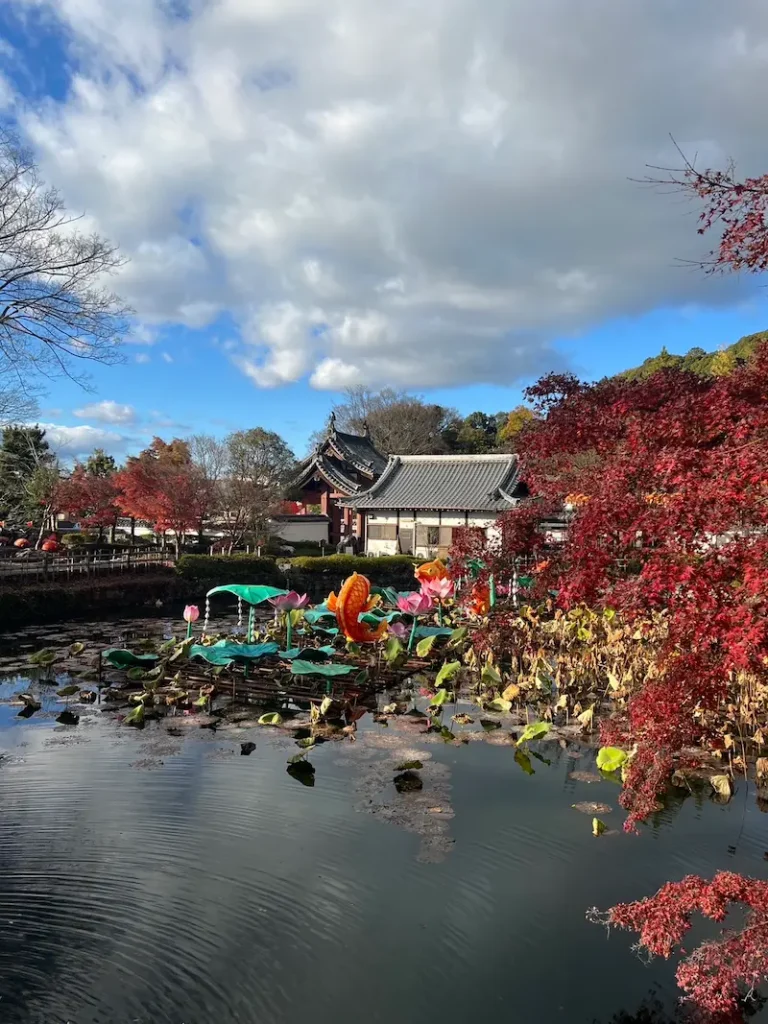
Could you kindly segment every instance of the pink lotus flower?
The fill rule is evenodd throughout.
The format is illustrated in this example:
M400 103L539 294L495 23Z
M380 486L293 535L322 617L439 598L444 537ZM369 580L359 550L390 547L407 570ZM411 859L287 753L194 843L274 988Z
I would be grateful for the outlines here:
M199 618L200 612L198 607L193 605L186 605L183 614L183 619L188 623L195 623Z
M453 596L455 587L454 582L448 578L430 579L422 583L422 593L427 595L436 600L441 601L447 600Z
M433 600L429 593L419 592L412 592L405 596L398 597L397 604L400 611L413 616L417 616L427 613L433 608Z
M279 611L284 612L305 608L309 603L309 594L299 595L295 590L288 593L274 598L269 598L269 603Z
M401 640L405 639L409 635L410 630L403 622L397 621L389 623L388 630L389 634L392 635Z

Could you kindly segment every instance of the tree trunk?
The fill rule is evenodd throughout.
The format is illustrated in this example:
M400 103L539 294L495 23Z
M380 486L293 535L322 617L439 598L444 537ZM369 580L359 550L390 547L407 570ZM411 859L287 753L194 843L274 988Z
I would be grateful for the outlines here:
M133 547L135 543L135 518L131 516L130 521L130 543Z

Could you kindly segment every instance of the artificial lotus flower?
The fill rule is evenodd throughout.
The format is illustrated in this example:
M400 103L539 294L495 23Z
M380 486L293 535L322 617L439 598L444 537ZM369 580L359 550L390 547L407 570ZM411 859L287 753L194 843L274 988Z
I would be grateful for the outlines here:
M433 606L433 600L430 594L423 592L413 592L406 595L398 597L397 604L399 610L407 614L414 616L422 615L432 610Z
M387 622L384 618L374 630L366 623L360 621L360 616L370 611L379 603L378 595L371 597L369 580L361 574L354 573L343 583L337 598L335 591L331 593L326 601L328 609L335 612L339 627L346 639L357 642L377 642L387 633Z
M300 595L294 591L290 591L289 593L268 599L269 603L280 612L286 612L305 608L309 603L309 594Z
M422 582L421 592L436 600L441 601L447 600L453 596L455 587L454 582L445 576L444 578L435 578Z
M188 605L184 607L183 618L187 623L195 623L199 618L200 613L198 607L193 605Z
M414 572L415 578L421 582L436 579L444 579L448 577L448 571L446 566L440 559L436 559L431 562L423 563L415 568Z
M393 636L401 640L405 639L410 632L407 626L401 621L390 622L388 628L388 633Z

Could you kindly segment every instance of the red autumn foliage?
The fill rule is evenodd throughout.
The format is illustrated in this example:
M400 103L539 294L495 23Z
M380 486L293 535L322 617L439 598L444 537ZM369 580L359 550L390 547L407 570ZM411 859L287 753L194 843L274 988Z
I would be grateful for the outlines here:
M691 916L697 912L719 924L725 920L731 904L741 907L747 915L740 930L725 933L718 939L703 943L679 963L677 971L678 984L712 1020L722 1024L743 1022L743 997L748 996L768 972L768 882L751 879L729 872L718 872L710 882L696 876L688 876L677 882L666 883L654 896L633 903L617 905L608 912L607 923L639 933L639 945L653 956L669 957L691 928Z
M709 273L739 271L761 272L768 269L768 225L765 220L768 209L768 174L738 180L732 163L725 170L709 169L699 170L683 156L683 165L680 169L653 168L664 172L665 177L649 177L645 180L650 184L671 187L697 201L703 201L704 207L699 216L698 234L702 235L713 228L721 230L720 243L701 264Z
M533 568L535 598L556 591L558 605L567 609L584 602L596 609L615 608L630 624L661 614L666 624L656 654L657 673L630 698L626 714L602 724L602 741L637 749L629 765L620 802L629 812L625 827L631 829L655 809L684 747L708 739L726 700L738 699L740 679L768 682L768 349L764 346L750 362L723 376L704 378L677 370L665 370L644 381L608 380L589 386L569 376L547 376L528 392L547 418L521 440L522 471L531 498L501 518L501 543L486 542L478 552L477 538L460 538L454 556L482 557L498 578L504 578L522 556ZM711 885L697 878L667 885L655 898L611 911L612 923L637 929L647 949L666 955L687 930L690 914L697 909L719 921L727 901L745 904L752 914L744 930L717 943L705 943L681 964L677 979L696 1004L718 1022L741 1021L737 995L768 973L768 886L732 875L718 875ZM547 547L537 523L567 506L569 525L564 543ZM504 613L492 620L492 634L504 642Z
M198 528L210 505L209 485L192 462L188 448L184 442L175 440L168 445L156 437L151 446L137 457L129 458L125 468L115 475L115 482L120 492L119 503L125 514L152 523L157 532L173 531L178 545L185 532Z
M88 473L84 466L78 464L69 477L60 482L57 494L59 507L81 527L102 529L114 527L121 513L118 490L114 476L100 476Z
M535 594L557 590L559 605L568 608L580 603L618 609L630 620L664 611L670 629L658 656L659 675L631 700L626 718L603 728L606 741L638 744L622 796L630 827L652 811L668 779L675 754L702 736L702 715L720 704L735 673L745 672L764 679L768 655L768 435L768 349L761 350L752 362L725 376L708 378L668 369L644 381L608 380L590 386L568 376L547 376L528 392L548 417L522 439L521 459L531 499L502 517L502 545L485 553L490 567L503 579L519 555L536 556L544 539L532 521L553 514L568 498L570 525L565 543L551 547L535 573Z

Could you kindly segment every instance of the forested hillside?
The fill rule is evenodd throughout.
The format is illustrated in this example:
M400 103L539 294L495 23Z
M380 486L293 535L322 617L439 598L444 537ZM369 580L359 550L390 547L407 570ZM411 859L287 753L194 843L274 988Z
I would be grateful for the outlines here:
M666 367L688 370L703 376L723 375L741 363L748 361L753 355L760 344L768 339L768 330L743 337L732 345L714 352L708 353L703 349L698 347L693 348L685 355L670 354L664 347L659 355L646 359L640 366L623 372L619 376L629 379L640 379L648 377L659 370Z

